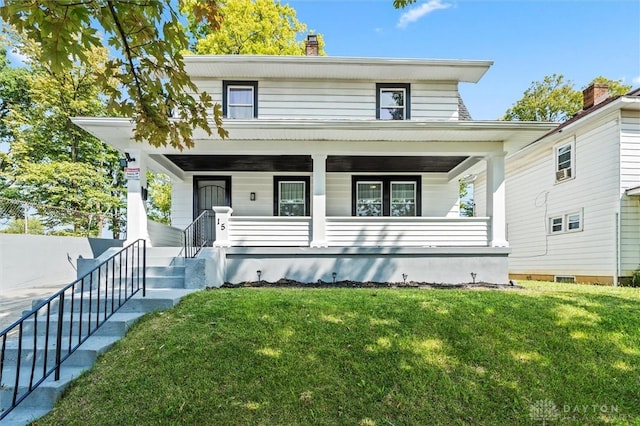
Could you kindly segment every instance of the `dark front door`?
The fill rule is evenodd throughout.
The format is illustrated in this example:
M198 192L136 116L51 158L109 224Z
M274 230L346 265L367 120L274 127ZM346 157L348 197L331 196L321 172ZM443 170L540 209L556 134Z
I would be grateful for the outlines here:
M210 212L209 217L210 219L206 225L206 236L209 241L215 241L215 215L212 209L215 206L231 206L231 201L230 192L231 181L230 177L218 177L214 178L208 177L198 177L194 179L194 208L194 218L198 217L202 213L207 210Z

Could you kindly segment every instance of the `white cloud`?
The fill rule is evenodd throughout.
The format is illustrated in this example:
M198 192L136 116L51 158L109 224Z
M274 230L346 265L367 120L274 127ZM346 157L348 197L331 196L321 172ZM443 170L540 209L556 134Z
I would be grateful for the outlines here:
M440 0L429 0L429 1L420 5L410 9L406 12L402 14L397 24L397 28L406 28L409 24L417 21L423 17L436 10L449 8L453 5L444 3Z
M638 76L637 76L632 79L632 83L635 85L640 85L640 75Z

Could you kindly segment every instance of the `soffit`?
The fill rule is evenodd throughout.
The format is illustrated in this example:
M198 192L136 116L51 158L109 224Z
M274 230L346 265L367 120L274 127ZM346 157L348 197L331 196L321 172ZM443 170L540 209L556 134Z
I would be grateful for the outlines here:
M312 172L313 164L311 156L297 155L165 155L165 157L184 172L231 172L235 171L268 172ZM353 173L364 172L394 173L409 172L434 173L447 173L465 160L467 156L328 156L326 163L326 172L349 172Z
M185 56L185 68L190 77L203 78L207 77L235 79L312 79L335 80L390 81L398 82L411 81L437 81L478 82L493 63L492 61L476 60L416 59L335 57L319 56L290 56L204 55Z

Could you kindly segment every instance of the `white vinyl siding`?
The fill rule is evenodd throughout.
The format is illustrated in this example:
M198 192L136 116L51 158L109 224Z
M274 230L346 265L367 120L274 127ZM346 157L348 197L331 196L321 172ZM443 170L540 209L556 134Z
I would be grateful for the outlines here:
M506 197L508 238L512 252L509 257L509 272L517 274L585 275L592 276L613 276L615 269L616 238L615 215L619 200L617 188L619 167L617 153L618 131L614 113L575 133L574 158L581 171L572 180L557 184L555 178L556 165L555 150L564 140L553 143L543 141L521 153L507 158L506 165ZM576 231L552 233L550 218L563 217L563 227L568 227L567 216L581 211L581 233Z
M626 189L640 186L640 112L623 111L621 119L620 140L620 191L622 195L620 216L621 236L620 242L621 256L621 276L630 276L632 272L640 266L640 196L629 197L623 194Z
M260 80L259 84L258 103L258 119L299 118L307 118L349 120L376 120L376 82L304 80L285 81L281 80ZM411 82L411 121L458 120L458 87L456 82ZM197 78L195 82L201 90L207 91L215 102L222 103L222 80Z
M193 181L191 175L183 180L183 181L172 179L171 184L172 197L171 210L171 226L181 229L185 229L193 220Z

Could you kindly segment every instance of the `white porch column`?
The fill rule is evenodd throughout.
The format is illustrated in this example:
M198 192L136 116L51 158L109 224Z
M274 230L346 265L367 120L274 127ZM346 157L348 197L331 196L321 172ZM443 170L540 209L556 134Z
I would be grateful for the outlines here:
M313 196L312 219L312 240L309 247L327 247L326 234L326 164L327 154L312 154L313 168Z
M231 243L229 239L229 220L233 210L231 207L221 206L214 206L213 210L215 213L215 228L216 232L215 235L216 239L213 244L214 247L231 247Z
M140 150L126 150L132 160L128 164L125 170L127 181L127 221L126 230L127 236L126 243L130 243L138 239L145 239L149 243L149 236L147 226L147 217L145 205L142 195L142 189L146 187L146 166L144 161L143 154Z
M490 247L508 247L509 245L506 236L506 203L505 180L505 162L504 164L505 153L495 153L486 157L487 164L486 209L486 213L490 218L491 224Z

